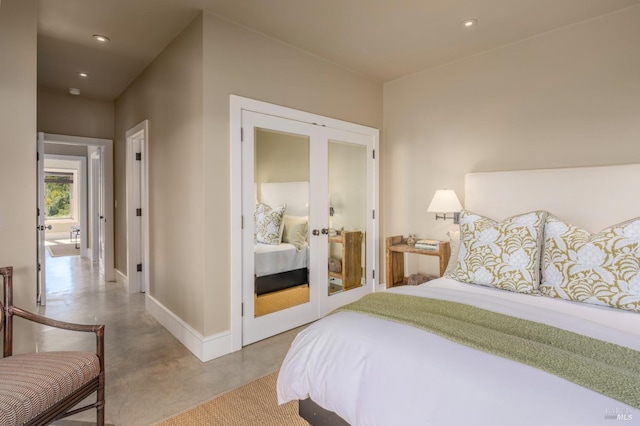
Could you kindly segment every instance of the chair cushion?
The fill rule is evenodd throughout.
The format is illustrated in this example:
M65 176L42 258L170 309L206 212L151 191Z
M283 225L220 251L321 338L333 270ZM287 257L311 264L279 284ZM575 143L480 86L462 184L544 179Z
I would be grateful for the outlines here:
M45 352L17 355L0 359L0 425L22 425L31 420L99 375L100 371L100 364L99 359L95 353L81 352Z

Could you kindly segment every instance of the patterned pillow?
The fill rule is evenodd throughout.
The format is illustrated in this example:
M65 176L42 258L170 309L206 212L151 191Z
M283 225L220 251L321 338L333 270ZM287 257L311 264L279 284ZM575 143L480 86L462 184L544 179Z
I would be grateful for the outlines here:
M607 228L594 235L583 229L565 222L551 215L546 219L543 256L541 292L548 296L640 312L640 217Z
M460 242L460 231L450 231L446 234L450 237L450 257L443 277L455 279L455 273L457 265L458 259L459 250Z
M460 220L460 244L457 267L452 277L459 281L489 286L521 293L535 293L539 283L540 251L546 214L544 211L536 211L511 217L500 223L490 219L462 210Z
M255 222L255 238L256 242L265 244L276 245L280 244L282 236L282 231L284 223L283 219L286 206L286 204L276 208L272 208L265 204L260 203L256 207L254 216Z

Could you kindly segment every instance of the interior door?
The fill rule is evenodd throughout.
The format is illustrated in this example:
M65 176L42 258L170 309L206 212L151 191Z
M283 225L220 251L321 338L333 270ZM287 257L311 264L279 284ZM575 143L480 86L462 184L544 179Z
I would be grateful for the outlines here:
M37 266L38 270L37 277L37 304L44 306L46 303L46 264L45 241L45 197L44 193L45 189L44 174L44 133L40 132L37 135L37 216L36 220L37 256Z
M281 244L255 243L264 239L263 231L268 228L260 223L256 224L256 209L263 204L262 183L309 183L306 193L281 193L277 199L287 201L281 205L268 205L274 211L284 206L286 216L286 203L297 206L296 218L307 216L309 229L320 225L318 214L326 204L326 192L321 181L312 178L319 168L317 157L322 154L320 137L317 126L258 113L243 111L242 116L243 139L242 146L242 182L243 240L243 346L310 322L318 318L318 286L316 266L310 259L326 250L326 246L311 238L307 238L307 244L294 251L296 256L306 253L305 267L299 269L306 269L306 283L300 282L294 286L259 294L258 282L285 273L270 268L278 263L259 256L273 256L273 252L256 254L256 250L280 250Z
M374 246L376 238L374 230L374 171L373 140L370 136L329 128L322 129L327 161L323 173L328 179L328 199L324 209L329 212L328 225L327 250L328 256L323 259L328 268L323 269L329 273L321 278L326 285L325 290L320 295L320 315L325 315L338 307L356 300L374 290Z

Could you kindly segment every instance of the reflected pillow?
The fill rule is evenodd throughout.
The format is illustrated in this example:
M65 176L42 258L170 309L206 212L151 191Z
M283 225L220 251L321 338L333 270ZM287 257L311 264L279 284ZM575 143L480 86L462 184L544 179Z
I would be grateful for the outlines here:
M455 279L455 271L457 266L458 258L460 243L460 231L449 231L447 234L450 240L450 257L443 277L451 278Z
M536 211L511 217L499 223L491 219L463 210L460 217L460 245L457 264L453 278L462 282L484 285L521 293L536 293L539 284L540 266L540 256L546 212Z
M281 244L284 214L286 207L286 205L274 208L260 202L256 207L254 215L255 223L255 238L256 242L265 244L276 245Z
M307 241L308 227L308 217L304 216L292 216L284 215L284 228L282 240L285 243L289 243L295 246L298 251L300 251Z
M640 217L606 228L596 235L551 215L546 220L540 291L547 296L640 312Z

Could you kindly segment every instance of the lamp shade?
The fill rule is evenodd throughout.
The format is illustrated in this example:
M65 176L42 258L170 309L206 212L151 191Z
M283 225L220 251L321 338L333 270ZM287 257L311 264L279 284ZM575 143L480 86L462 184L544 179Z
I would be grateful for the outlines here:
M435 193L427 210L428 212L445 213L454 212L458 212L462 210L462 206L457 196L453 190L445 190L437 190Z

